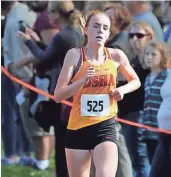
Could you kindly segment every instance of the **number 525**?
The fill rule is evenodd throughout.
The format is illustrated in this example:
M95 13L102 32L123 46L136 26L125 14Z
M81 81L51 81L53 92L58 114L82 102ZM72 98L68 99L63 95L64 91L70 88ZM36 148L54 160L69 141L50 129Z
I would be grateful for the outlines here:
M93 112L91 111L96 112L102 112L103 110L103 101L87 101L87 105L88 109L86 110L89 112Z

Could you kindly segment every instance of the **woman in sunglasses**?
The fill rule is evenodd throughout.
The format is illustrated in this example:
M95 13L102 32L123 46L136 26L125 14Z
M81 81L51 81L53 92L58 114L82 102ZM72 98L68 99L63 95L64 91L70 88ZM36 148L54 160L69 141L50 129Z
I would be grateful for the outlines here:
M154 39L154 32L150 26L143 22L135 22L130 25L129 31L128 29L129 39L129 43L133 51L134 56L131 60L131 64L134 69L139 77L142 84L140 88L133 93L131 93L127 95L125 95L124 100L118 102L119 112L119 116L131 121L136 122L140 121L140 113L143 108L144 98L144 85L145 79L147 75L149 72L149 70L143 68L141 62L142 64L142 57L141 57L143 53L145 48L150 41ZM136 127L134 127L124 124L123 126L124 130L124 134L132 162L133 168L136 174L136 177L147 177L149 172L149 170L148 157L147 159L145 144L142 143L144 142L140 142L139 136L140 136ZM125 83L125 82L121 81L120 80L119 85L121 85Z

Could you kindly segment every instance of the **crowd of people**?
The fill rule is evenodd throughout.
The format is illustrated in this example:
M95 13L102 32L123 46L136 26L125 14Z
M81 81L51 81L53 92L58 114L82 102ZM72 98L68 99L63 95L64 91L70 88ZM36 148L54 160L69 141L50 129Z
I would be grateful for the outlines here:
M156 3L145 1L64 1L1 1L2 14L1 15L2 29L1 39L2 43L1 64L13 75L39 89L54 95L54 100L29 90L9 79L5 74L1 73L2 105L1 125L4 154L0 162L5 165L25 165L41 171L48 170L49 162L52 157L52 151L55 150L55 177L62 177L140 177L171 177L171 135L152 131L117 122L116 117L171 131L171 40L171 1L164 1ZM73 103L72 108L62 103L63 99ZM156 5L161 13L155 14Z

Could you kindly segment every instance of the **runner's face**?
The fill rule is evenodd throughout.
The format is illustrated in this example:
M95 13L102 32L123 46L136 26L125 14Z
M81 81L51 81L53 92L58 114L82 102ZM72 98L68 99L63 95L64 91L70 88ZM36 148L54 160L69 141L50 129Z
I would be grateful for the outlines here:
M93 44L104 45L106 41L109 37L110 33L110 20L106 15L102 14L97 14L92 17L91 18L89 22L88 26L85 31L86 34L88 38L88 42L92 43Z

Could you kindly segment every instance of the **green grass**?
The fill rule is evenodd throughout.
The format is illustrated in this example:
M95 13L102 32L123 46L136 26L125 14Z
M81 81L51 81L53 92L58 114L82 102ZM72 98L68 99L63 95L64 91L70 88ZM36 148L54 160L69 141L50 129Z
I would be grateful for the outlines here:
M53 175L53 171L51 168L49 171L43 172L37 171L32 169L28 167L14 166L16 167L2 165L1 168L1 176L4 177L52 177Z
M14 166L4 165L1 166L1 176L4 177L53 177L54 175L55 166L54 159L54 155L51 159L50 164L50 166L48 170L46 171L42 171L44 172L36 170L35 170L30 167L27 167L19 165Z

